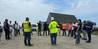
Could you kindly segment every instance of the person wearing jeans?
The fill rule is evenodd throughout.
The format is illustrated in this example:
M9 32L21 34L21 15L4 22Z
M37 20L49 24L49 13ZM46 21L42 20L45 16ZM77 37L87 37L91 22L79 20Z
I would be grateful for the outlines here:
M31 33L29 32L28 33L26 32L24 34L25 37L24 37L24 43L25 43L25 45L29 45L30 47L31 43L30 43L30 40L31 40ZM27 42L28 39L28 42ZM27 44L28 43L28 44Z
M52 46L54 43L56 45L57 34L55 32L54 34L51 34L50 39L51 37L51 42Z
M78 32L80 31L76 32L76 42L74 43L79 44L80 42L80 32Z
M76 42L74 43L79 44L80 42L80 36L82 24L81 20L79 18L78 22L78 26L76 34Z
M57 26L58 28L58 23L53 19L55 18L50 18L53 20L49 23L49 27L48 25L50 33L51 43L52 45L56 45L57 35L58 31L59 33Z

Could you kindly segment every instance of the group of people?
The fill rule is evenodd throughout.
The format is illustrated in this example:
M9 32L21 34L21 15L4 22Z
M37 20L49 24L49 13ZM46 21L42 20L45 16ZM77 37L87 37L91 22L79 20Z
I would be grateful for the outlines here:
M75 43L77 44L81 43L80 42L81 37L84 41L85 39L87 43L90 43L91 41L91 34L93 30L94 26L93 28L94 24L93 23L89 21L85 21L83 22L79 19L78 21L73 23L71 22L67 24L60 24L52 17L51 16L51 21L48 25L46 21L43 25L43 36L44 35L47 35L45 36L50 35L51 40L51 44L54 45L58 44L56 42L58 33L59 34L61 34L62 31L62 36L67 36L67 32L69 37L70 36L74 38L75 40L76 38ZM8 21L8 19L5 19L5 21L2 27L1 25L1 21L0 24L0 39L3 31L4 29L5 34L5 38L6 40L10 40L12 36L13 33L15 37L16 36L19 34L20 34L20 28L19 24L15 21L16 22L12 25L11 21ZM28 17L26 17L26 19L22 24L22 29L24 37L24 42L25 46L32 46L31 41L32 27L31 22L30 22ZM42 26L41 21L39 21L38 26L38 36L41 36L42 34L41 35L42 30L41 32L42 29ZM14 30L14 33L11 32ZM81 34L82 32L83 36Z
M90 43L91 41L91 34L93 30L94 26L93 28L94 24L95 23L88 21L86 21L82 22L80 18L77 22L67 24L63 24L59 25L59 23L53 18L51 18L51 22L48 24L45 22L43 25L43 35L46 35L44 34L49 35L50 35L51 40L51 44L54 45L56 45L57 36L59 33L60 35L62 31L62 36L66 36L68 31L68 36L70 36L74 38L75 39L76 39L75 43L77 44L81 43L80 42L81 37L84 41L85 39L87 43ZM42 26L41 21L39 21L38 26L38 36L42 36ZM24 36L26 36L24 41L25 43L25 45L27 45L26 42L26 37L28 36L29 40L28 38L29 43L27 44L31 46L30 42L31 36L30 38L31 35L30 34L26 33L26 35ZM27 26L29 27L25 26L28 24L23 23L25 24L24 26L22 27L26 27L28 28L27 29L25 28L24 30L30 29L28 30L29 33L31 33L31 30L30 32L31 28L30 30L31 27L29 26L31 26L29 22L29 20L28 23L29 25ZM26 21L29 19L27 18L26 17ZM27 35L27 34L28 34L29 35ZM84 35L81 35L82 34Z
M47 22L44 22L42 25L41 21L39 21L38 26L38 36L49 36L49 31Z
M90 21L85 21L83 22L81 21L81 19L78 19L78 21L74 23L69 23L69 24L62 24L60 25L57 22L56 20L53 20L50 22L50 24L49 24L50 36L51 36L51 42L52 42L52 44L55 44L56 45L56 38L57 38L57 34L59 32L60 35L62 31L62 36L66 36L68 32L68 36L70 36L73 37L74 39L77 39L75 41L76 44L79 44L80 43L80 40L82 38L83 40L86 40L87 43L90 43L91 42L91 34L93 31L94 30L94 25L96 24ZM59 29L58 28L59 28ZM58 31L57 31L58 30Z
M1 21L0 24L0 41L1 39L1 38L4 32L5 32L5 39L8 40L12 39L12 36L18 36L16 35L20 34L20 27L16 21L14 22L16 23L12 24L12 21L8 21L8 18L7 20L6 18L2 26ZM14 32L14 33L13 34L13 32Z

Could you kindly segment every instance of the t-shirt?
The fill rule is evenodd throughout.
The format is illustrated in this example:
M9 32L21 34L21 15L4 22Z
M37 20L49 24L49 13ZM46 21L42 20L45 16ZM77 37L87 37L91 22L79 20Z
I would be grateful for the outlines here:
M71 25L70 23L68 29L71 30L73 29L72 23Z
M17 29L19 29L19 25L18 24L14 24L14 28Z
M13 28L12 24L8 24L10 25L10 31L14 30L13 29Z

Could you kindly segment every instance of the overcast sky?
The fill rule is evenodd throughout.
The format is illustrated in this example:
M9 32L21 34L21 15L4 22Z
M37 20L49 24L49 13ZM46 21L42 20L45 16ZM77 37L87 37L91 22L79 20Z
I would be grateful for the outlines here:
M84 20L90 20L96 22L98 25L98 19L97 21L98 17L98 0L0 0L0 21L1 21L3 22L5 18L6 18L13 21L17 20L19 23L20 25L21 23L25 18L25 17L29 17L31 22L34 23L38 22L39 20L46 21L47 17L49 13L49 12L53 12L67 14L71 14L72 16L72 14L76 16L76 17L81 19Z

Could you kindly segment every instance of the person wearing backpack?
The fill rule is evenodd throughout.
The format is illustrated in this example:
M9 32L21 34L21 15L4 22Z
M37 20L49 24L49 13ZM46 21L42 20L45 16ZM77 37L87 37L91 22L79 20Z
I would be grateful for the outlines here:
M1 25L1 21L0 23L0 40L1 42L1 38L3 30L3 29Z
M94 26L93 22L89 21L88 20L85 26L87 28L85 29L87 32L87 41L85 42L90 43L91 43L91 36L93 28L93 24Z

